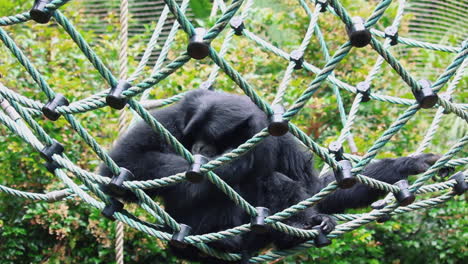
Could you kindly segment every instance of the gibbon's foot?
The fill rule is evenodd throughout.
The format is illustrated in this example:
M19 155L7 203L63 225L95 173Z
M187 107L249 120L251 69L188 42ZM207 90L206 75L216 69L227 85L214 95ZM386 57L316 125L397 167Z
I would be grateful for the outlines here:
M314 216L313 216L310 223L309 222L306 226L307 229L311 229L313 227L318 225L323 231L327 234L334 230L335 226L336 226L336 222L330 215L324 214L318 214Z

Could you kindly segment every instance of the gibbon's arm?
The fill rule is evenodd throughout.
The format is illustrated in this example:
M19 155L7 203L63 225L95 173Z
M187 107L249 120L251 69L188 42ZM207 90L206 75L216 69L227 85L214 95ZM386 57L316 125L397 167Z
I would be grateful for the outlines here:
M368 165L365 169L362 174L367 176L387 183L392 184L400 180L405 179L410 175L422 173L428 169L441 156L433 154L422 154L412 157L403 157L392 159L384 159ZM339 189L325 198L319 205L320 212L329 214L334 213L343 213L344 209L366 207L387 193L379 189L375 189L361 183L357 183L352 188L346 189ZM333 172L329 172L320 179L320 189L327 185L335 179Z

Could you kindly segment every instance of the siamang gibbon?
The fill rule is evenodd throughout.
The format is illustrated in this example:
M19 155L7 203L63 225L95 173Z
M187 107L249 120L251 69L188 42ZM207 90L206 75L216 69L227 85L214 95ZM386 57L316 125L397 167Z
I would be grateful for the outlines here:
M313 155L291 133L278 137L268 136L252 150L232 162L213 170L220 177L253 206L269 208L271 215L312 196L335 179L332 171L320 177L313 167ZM171 106L153 111L152 115L193 154L199 154L212 159L231 151L269 125L269 118L248 97L210 90L195 90L186 94L181 101ZM201 183L182 182L162 188L145 190L152 197L160 197L164 204L166 210L177 222L189 225L192 229L191 234L202 234L220 231L251 222L251 217L208 180L204 179ZM189 163L179 155L157 134L143 120L120 137L109 154L118 165L132 171L135 180L147 180L160 178L187 171L190 167ZM319 225L327 232L334 228L336 222L328 214L344 212L346 208L355 208L367 206L386 193L359 183L348 189L340 189L329 195L317 205L305 210L283 222L294 227L306 229ZM411 175L425 172L440 156L428 153L415 156L381 160L367 166L362 174L392 184ZM240 253L247 256L273 243L279 249L285 249L299 244L302 240L272 229L264 234L248 233L209 243L214 248L227 251ZM171 247L172 251L179 257L204 263L224 263L223 261L201 254L196 247L188 245L184 248ZM115 193L106 186L101 186L105 192L128 202L137 201L133 192ZM100 175L112 177L110 170L101 164Z

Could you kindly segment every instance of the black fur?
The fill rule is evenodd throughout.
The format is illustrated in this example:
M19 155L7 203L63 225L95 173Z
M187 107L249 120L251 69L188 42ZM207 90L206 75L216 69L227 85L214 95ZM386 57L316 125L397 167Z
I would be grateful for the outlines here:
M333 180L335 176L331 172L319 178L313 168L313 157L309 150L305 149L290 133L280 137L268 137L249 152L237 160L214 171L252 205L267 207L273 214L312 196ZM180 141L190 151L214 158L232 150L268 125L268 118L248 97L205 90L197 90L188 93L181 102L166 108L155 111L151 114ZM183 182L172 186L146 191L151 197L158 196L162 198L167 212L177 221L192 226L192 234L201 234L220 231L250 222L250 217L224 194L208 181L197 183ZM138 181L165 177L188 170L190 164L176 153L144 122L140 122L120 138L110 154L117 164L132 171ZM348 208L355 208L367 206L386 193L360 184L349 189L339 190L330 195L317 206L306 210L285 221L287 224L300 228L308 228L320 224L331 231L336 223L326 214L341 213ZM390 183L406 178L410 175L423 172L437 159L438 155L424 154L420 156L381 160L368 166L362 174ZM209 245L222 250L241 253L246 257L271 243L281 249L291 247L301 242L299 239L272 230L264 235L248 234L210 243ZM173 252L180 257L205 263L223 263L222 261L202 255L196 248L189 246L184 249L172 248ZM130 191L120 198L129 201L135 201L135 196ZM101 166L100 174L111 177L111 173L105 166ZM103 190L110 193L106 186L102 186Z

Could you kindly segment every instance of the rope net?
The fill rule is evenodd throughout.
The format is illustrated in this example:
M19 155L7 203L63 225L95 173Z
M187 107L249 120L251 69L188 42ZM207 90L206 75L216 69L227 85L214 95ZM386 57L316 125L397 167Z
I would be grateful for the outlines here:
M205 84L211 86L221 70L229 76L260 109L270 116L274 113L272 105L282 104L294 70L299 65L309 72L316 74L314 78L282 116L284 121L289 121L300 112L324 82L330 83L336 96L341 120L343 125L338 141L341 145L346 141L352 146L351 129L355 121L359 107L363 101L374 100L408 107L374 143L363 156L344 154L345 158L353 162L352 173L360 183L389 192L385 207L361 214L339 214L333 215L339 224L327 237L334 238L387 215L394 215L442 204L458 193L453 189L462 183L453 178L433 184L426 184L440 169L448 167L464 167L468 162L468 158L454 158L468 142L466 133L433 165L409 186L410 193L419 194L442 192L436 196L400 207L393 197L401 188L361 175L363 170L394 135L422 108L437 108L433 121L415 154L421 153L428 147L444 114L451 113L468 122L468 105L454 102L447 97L436 95L447 83L446 95L452 94L463 76L468 52L468 42L456 47L427 43L380 31L373 28L393 1L386 0L379 1L370 16L361 22L362 32L368 34L367 48L372 48L380 55L364 82L370 84L386 61L417 96L424 92L435 96L432 104L427 105L427 101L406 99L360 89L335 77L334 70L353 48L360 46L353 39L343 44L331 56L317 21L322 12L330 12L338 17L349 30L357 26L356 22L338 0L298 1L309 17L307 31L298 49L293 54L276 47L252 32L241 22L248 17L254 0L234 0L229 4L216 0L213 6L212 15L219 17L214 24L203 36L201 44L208 48L206 54L215 64ZM130 85L120 95L132 110L182 156L189 162L193 162L193 155L155 119L135 97L141 95L141 100L148 98L148 91L187 63L193 55L183 52L173 60L163 66L177 31L181 28L190 38L199 33L185 15L189 0L183 0L180 6L173 0L165 0L166 6L139 64L126 80ZM271 105L258 95L254 88L224 58L234 35L245 38L289 62ZM72 162L63 154L52 154L47 162L57 165L50 170L69 188L45 193L31 193L0 185L0 190L10 195L41 201L57 201L76 196L97 209L102 210L114 201L99 189L98 185L109 183L111 179L83 169ZM0 122L39 152L55 144L55 140L46 133L36 120L41 118L45 104L25 97L0 83L0 98L3 110L0 114ZM388 49L397 44L457 54L453 60L431 85L416 81ZM318 234L317 230L303 230L289 226L281 222L299 212L316 204L338 188L338 183L334 181L310 198L266 218L266 224L285 233L307 239L307 242L285 251L273 250L261 255L250 258L251 263L269 261L292 254L313 246L313 238ZM105 98L110 93L109 89L81 100L58 106L53 110L58 116L62 115L75 131L116 176L122 171L74 115L107 106ZM238 158L271 134L265 128L233 151L203 165L200 170L209 180L251 216L256 216L257 210L212 171L217 168ZM158 220L158 224L168 226L176 233L182 227L143 191L147 189L157 188L185 181L185 172L163 178L145 181L125 181L122 186L133 191L139 199L140 206ZM52 0L43 7L42 14L51 16L69 35L101 75L111 88L118 86L119 81L104 64L67 18L58 10L68 0ZM32 77L51 102L59 96L49 85L47 81L18 47L6 31L6 26L23 23L32 19L29 11L16 15L0 18L0 39ZM240 254L218 251L210 247L206 243L250 232L250 223L214 233L185 236L182 241L193 245L206 254L225 260L240 260ZM325 147L321 146L290 121L289 131L332 169L341 170L341 166L333 154ZM143 73L144 68L161 32L161 27L170 11L177 20L173 25L151 74L141 82L135 82ZM171 240L172 234L160 230L158 225L150 224L133 216L127 210L113 211L113 217L131 227L163 240ZM315 33L327 62L323 68L319 68L301 58ZM344 91L356 95L347 115L339 94ZM398 28L403 15L405 0L400 0L392 28ZM220 50L216 50L208 44L223 32L227 31ZM178 94L170 98L158 100L157 106L161 107L178 101L184 94ZM79 186L65 172L69 171L84 184ZM120 52L120 61L126 64L126 49ZM127 76L127 68L120 68L120 78ZM467 171L459 171L463 178L463 184L467 179ZM383 43L378 38L384 38Z

